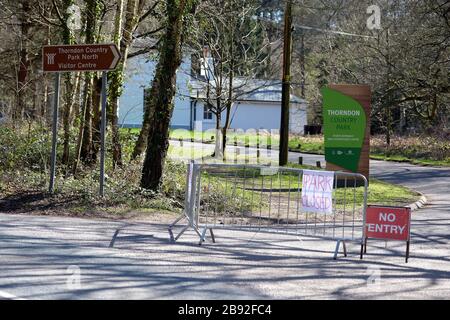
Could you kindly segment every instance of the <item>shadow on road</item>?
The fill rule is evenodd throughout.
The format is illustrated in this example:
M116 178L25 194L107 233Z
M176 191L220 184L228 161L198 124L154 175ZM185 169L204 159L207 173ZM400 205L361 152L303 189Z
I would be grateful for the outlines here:
M163 225L139 224L126 224L99 234L101 225L86 221L85 225L72 224L70 228L49 223L35 223L36 235L18 234L0 235L2 274L0 282L0 290L22 292L21 297L29 299L52 298L76 299L83 298L116 298L120 299L149 298L169 299L182 298L240 299L251 298L265 299L270 298L335 298L339 299L360 298L384 298L404 293L406 288L420 296L420 292L437 292L450 277L450 270L441 266L450 264L450 256L428 255L422 251L414 252L414 246L432 242L441 246L448 246L449 236L442 231L429 235L413 232L413 249L410 264L403 263L403 244L394 245L384 248L384 243L370 242L368 254L363 261L359 260L358 245L351 245L349 258L331 259L333 243L329 241L307 239L300 241L296 237L288 236L251 234L247 232L233 233L224 230L216 231L218 243L197 246L194 236L175 244L170 244ZM83 284L80 289L70 290L66 288L67 268L71 265L80 266ZM370 272L369 268L376 268L381 271L381 280L385 285L380 288L369 285ZM419 222L429 228L444 227L446 221L432 219ZM0 230L14 227L14 223L2 222ZM114 248L109 248L110 243L114 236ZM85 239L80 240L80 233L84 234Z

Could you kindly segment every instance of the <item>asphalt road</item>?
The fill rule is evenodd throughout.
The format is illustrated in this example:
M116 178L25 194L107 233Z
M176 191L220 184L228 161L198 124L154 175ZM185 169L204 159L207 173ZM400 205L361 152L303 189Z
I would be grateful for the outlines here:
M0 299L179 299L357 299L361 298L380 299L450 299L450 170L379 161L371 161L371 171L375 177L414 188L428 196L429 204L413 213L411 255L409 263L404 262L405 243L395 242L369 241L367 257L360 261L358 243L349 244L349 257L331 260L335 243L326 240L260 233L216 231L217 243L198 246L196 237L191 231L176 244L168 243L167 223L113 221L55 217L0 214ZM320 156L304 155L305 162L323 160ZM298 154L289 154L293 159Z

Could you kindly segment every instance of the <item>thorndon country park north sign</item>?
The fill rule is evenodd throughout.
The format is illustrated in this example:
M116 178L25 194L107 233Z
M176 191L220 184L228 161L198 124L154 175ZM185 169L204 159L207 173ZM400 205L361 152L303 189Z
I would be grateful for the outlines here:
M370 113L371 91L369 86L363 85L331 85L322 89L323 103L324 140L325 154L327 165L327 170L338 171L340 170L363 174L367 178L369 177L370 121Z
M65 72L88 71L107 71L115 69L120 60L120 54L115 44L86 44L82 45L66 45L44 46L43 49L43 72Z
M101 110L101 126L100 130L101 134L100 169L100 184L99 193L103 197L105 178L104 172L105 164L105 146L106 124L107 84L107 71L114 70L122 57L115 44L80 44L78 45L64 45L44 46L42 49L42 62L43 72L55 73L55 89L53 113L51 163L49 189L50 194L54 192L54 186L56 169L57 136L58 120L59 98L60 74L64 72L102 71Z

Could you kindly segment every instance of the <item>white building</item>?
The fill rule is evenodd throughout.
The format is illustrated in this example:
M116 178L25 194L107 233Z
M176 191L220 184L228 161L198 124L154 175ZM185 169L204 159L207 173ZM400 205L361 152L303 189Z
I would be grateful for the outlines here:
M144 94L144 90L150 87L155 72L156 62L143 56L138 56L127 61L123 92L120 98L119 107L119 124L123 127L134 128L138 128L142 126L143 118ZM191 66L190 61L186 59L180 67L177 73L177 90L174 103L175 105L171 126L174 128L182 128L189 129L189 118L191 107L191 102L189 90L190 72Z
M264 80L236 78L233 82L233 88L239 88L235 94L236 97L232 106L231 115L231 129L247 131L251 129L258 130L262 129L269 130L277 130L280 128L281 112L281 82L278 80ZM190 128L203 131L216 128L216 121L215 116L205 103L206 93L206 81L191 79L190 84L190 95L193 102ZM290 129L291 133L295 133L302 134L304 127L307 123L306 104L303 100L291 94L290 119ZM221 117L222 126L224 125L227 112L223 111Z
M238 77L234 82L234 87L239 88L240 92L237 96L231 110L231 129L244 130L255 129L278 130L280 126L281 108L281 81L252 79L248 81ZM191 60L185 57L177 73L177 91L175 99L175 106L171 124L172 129L181 128L191 130L206 130L215 128L215 116L205 105L205 91L206 83L201 76L196 79L191 76ZM124 89L123 93L120 99L119 116L119 122L122 127L141 127L143 118L144 89L150 87L152 78L155 70L156 62L146 59L143 55L128 60ZM307 123L307 107L305 101L291 94L290 127L290 132L302 134L304 127ZM225 122L225 111L221 117Z

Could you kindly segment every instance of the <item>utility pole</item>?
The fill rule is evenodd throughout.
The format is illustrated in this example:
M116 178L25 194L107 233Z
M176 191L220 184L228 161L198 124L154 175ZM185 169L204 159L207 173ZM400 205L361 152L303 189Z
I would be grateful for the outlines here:
M391 88L391 64L390 41L390 32L389 27L386 32L386 46L387 52L386 56L387 72L387 82L388 86L387 91L387 96L386 115L387 119L386 124L386 142L389 148L391 144L391 130L392 124L391 105L392 101Z
M287 165L288 160L289 126L290 95L291 73L291 64L292 42L292 0L287 0L284 17L284 36L283 59L283 68L281 112L280 135L279 166Z
M302 29L301 34L301 39L300 37L301 42L300 61L301 82L301 98L305 99L306 98L305 89L306 76L305 57L305 51L304 36L304 32Z

